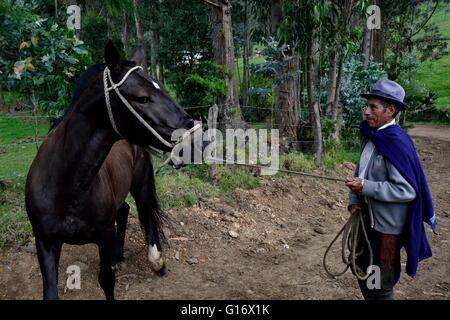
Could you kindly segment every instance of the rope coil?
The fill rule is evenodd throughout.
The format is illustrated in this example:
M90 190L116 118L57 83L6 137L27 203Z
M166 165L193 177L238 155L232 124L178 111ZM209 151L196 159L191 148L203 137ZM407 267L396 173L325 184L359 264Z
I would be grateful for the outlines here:
M372 249L368 237L361 210L356 213L352 213L350 217L326 249L323 259L323 266L327 274L332 277L338 277L343 275L351 266L356 277L360 280L366 280L369 276L371 272L364 272L356 263L356 259L362 255L364 251L364 246L357 252L356 252L358 245L361 241L360 228L362 232L369 251L369 255L370 259L369 266L373 265L373 260ZM346 266L343 271L336 273L331 272L328 268L326 262L327 256L330 250L341 234L342 234L342 246L341 250L342 260ZM346 247L350 254L346 255Z

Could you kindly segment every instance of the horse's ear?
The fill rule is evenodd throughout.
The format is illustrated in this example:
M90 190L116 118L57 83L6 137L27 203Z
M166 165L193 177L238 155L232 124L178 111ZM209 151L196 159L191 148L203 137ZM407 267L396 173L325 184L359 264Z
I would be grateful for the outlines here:
M106 45L105 48L105 60L106 64L111 71L118 72L120 68L120 57L119 53L113 44L111 40L109 40Z
M140 46L136 48L131 59L131 61L135 62L138 65L142 66L144 61L144 52L142 46Z

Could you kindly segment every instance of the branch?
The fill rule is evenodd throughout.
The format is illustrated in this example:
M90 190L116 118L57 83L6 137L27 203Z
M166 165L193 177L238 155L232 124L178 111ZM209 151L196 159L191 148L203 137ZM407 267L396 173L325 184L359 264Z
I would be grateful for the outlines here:
M409 36L411 37L408 38L412 39L412 37L413 37L421 31L429 21L435 12L439 3L439 1L436 1L436 4L433 10L430 15L424 23L416 32Z
M218 8L220 8L220 5L219 4L209 0L201 0L208 4Z

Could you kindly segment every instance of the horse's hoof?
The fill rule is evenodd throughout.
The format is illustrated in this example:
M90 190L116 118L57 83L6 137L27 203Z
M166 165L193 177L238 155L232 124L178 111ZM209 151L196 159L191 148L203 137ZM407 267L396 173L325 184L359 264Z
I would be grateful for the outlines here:
M158 250L156 245L149 247L148 258L151 266L155 273L159 275L163 275L165 274L167 270L166 269L164 260L161 255L161 252Z
M165 264L164 264L162 268L160 270L156 271L156 270L154 271L156 275L159 275L157 276L162 277L167 274L168 269L167 268Z
M115 263L117 264L112 265L112 270L115 271L121 271L125 269L126 267L126 263L124 261L120 261L120 262Z

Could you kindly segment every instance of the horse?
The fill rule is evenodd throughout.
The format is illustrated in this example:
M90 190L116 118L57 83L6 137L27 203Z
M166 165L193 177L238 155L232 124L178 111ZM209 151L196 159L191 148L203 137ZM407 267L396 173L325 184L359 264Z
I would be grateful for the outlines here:
M155 189L155 180L150 156L145 147L152 146L163 151L171 151L175 144L170 141L175 129L185 129L192 133L195 126L193 120L170 96L161 83L146 74L139 65L142 59L142 52L138 51L129 62L123 60L110 40L105 47L105 64L98 64L90 67L80 77L66 115L49 133L40 147L27 175L25 191L25 201L27 214L32 226L42 278L44 299L58 299L58 268L62 244L81 245L93 243L98 246L100 265L98 280L107 300L114 300L115 276L113 266L124 259L123 253L129 206L125 201L129 192L135 200L139 219L144 231L150 265L157 274L162 275L166 272L165 262L161 254L161 221L163 214L159 207Z

